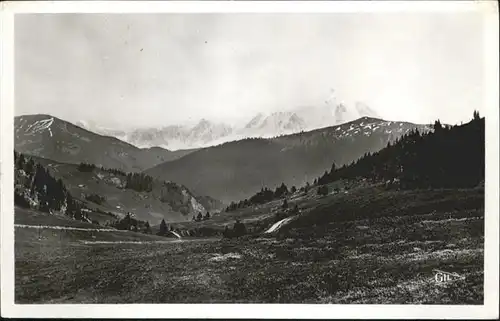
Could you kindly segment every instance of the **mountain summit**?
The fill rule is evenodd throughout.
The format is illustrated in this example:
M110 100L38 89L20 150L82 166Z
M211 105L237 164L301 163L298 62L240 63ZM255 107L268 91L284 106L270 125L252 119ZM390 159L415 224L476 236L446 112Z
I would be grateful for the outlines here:
M16 151L30 155L41 157L64 163L77 164L84 162L108 168L114 168L126 171L140 171L166 161L185 155L185 152L174 152L160 148L141 149L129 143L122 141L111 135L101 135L53 116L42 114L16 116L14 122L15 147Z
M279 111L266 114L259 113L253 117L246 123L240 126L232 126L222 123L217 123L203 118L196 125L171 125L158 128L142 128L129 131L108 129L100 127L93 123L80 122L81 126L102 135L112 136L141 148L157 146L172 150L208 147L227 142L246 138L261 137L266 138L280 136L342 124L363 117L371 117L378 118L377 113L365 104L358 102L351 108L342 103L336 104L330 99L322 106L311 106L301 107L288 111Z

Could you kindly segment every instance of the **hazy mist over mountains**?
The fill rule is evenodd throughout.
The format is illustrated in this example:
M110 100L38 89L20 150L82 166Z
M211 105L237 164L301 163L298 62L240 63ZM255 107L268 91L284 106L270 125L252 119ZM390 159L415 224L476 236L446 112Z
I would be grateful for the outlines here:
M230 124L215 121L203 118L193 124L188 123L171 125L159 127L124 129L104 127L95 122L79 121L77 125L94 132L104 135L115 137L141 148L145 148L158 146L171 150L206 147L236 140L252 137L260 137L267 138L337 125L366 116L371 117L380 117L375 111L365 104L358 102L353 106L347 106L342 103L336 104L333 94L326 100L322 106L305 106L286 111L271 112L267 113L260 112L248 121Z

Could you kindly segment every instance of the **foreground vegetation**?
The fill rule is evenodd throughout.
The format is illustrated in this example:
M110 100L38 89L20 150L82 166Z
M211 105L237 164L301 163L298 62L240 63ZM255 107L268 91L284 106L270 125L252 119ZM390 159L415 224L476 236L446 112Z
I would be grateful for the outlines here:
M237 239L205 238L184 238L180 240L170 240L157 236L130 232L96 233L51 231L39 240L35 230L16 228L16 303L95 303L246 302L317 303L415 303L438 304L481 304L483 300L484 189L480 188L455 191L448 190L430 191L385 191L375 188L363 188L346 194L329 196L328 202L302 214L278 233L277 237L249 236ZM465 278L438 284L434 278L434 269L457 273ZM135 236L136 243L119 243L121 239ZM367 195L364 202L360 202L361 195ZM303 220L312 221L306 227ZM115 241L106 244L98 241ZM63 238L56 233L65 233Z

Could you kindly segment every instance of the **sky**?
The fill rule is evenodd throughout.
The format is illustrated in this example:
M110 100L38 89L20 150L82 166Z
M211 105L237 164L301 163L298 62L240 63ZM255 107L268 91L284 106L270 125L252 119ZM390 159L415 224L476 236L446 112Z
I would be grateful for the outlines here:
M249 119L259 112L287 111L302 106L320 106L334 91L336 100L352 108L357 101L365 103L385 119L429 123L438 118L446 123L454 124L470 120L474 109L485 111L483 104L483 17L475 12L429 13L410 13L236 14L22 14L15 17L15 115L43 113L48 114L73 122L84 120L111 127L154 127L205 119L230 123Z

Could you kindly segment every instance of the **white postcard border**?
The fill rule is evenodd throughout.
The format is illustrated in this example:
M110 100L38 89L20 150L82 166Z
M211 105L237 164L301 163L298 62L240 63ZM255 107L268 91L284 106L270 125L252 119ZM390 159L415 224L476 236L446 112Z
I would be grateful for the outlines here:
M0 121L1 135L1 177L0 182L1 200L1 309L2 317L23 317L38 318L47 317L70 318L271 318L327 318L382 318L386 319L405 318L432 318L469 319L498 318L499 245L498 230L499 225L498 144L499 105L498 78L498 14L496 1L379 1L328 2L242 1L173 1L169 2L155 1L136 2L132 1L86 1L76 2L62 1L58 2L4 2L0 4L1 12L0 22L1 42L0 87L1 99ZM212 12L242 12L251 13L278 12L282 13L327 12L369 12L466 11L476 11L485 15L484 38L486 91L485 102L487 106L486 123L486 164L485 269L485 296L484 305L470 306L408 305L321 305L295 304L121 304L90 304L24 305L14 304L14 280L13 177L13 161L14 51L14 15L25 13L130 13L187 12L191 13Z

